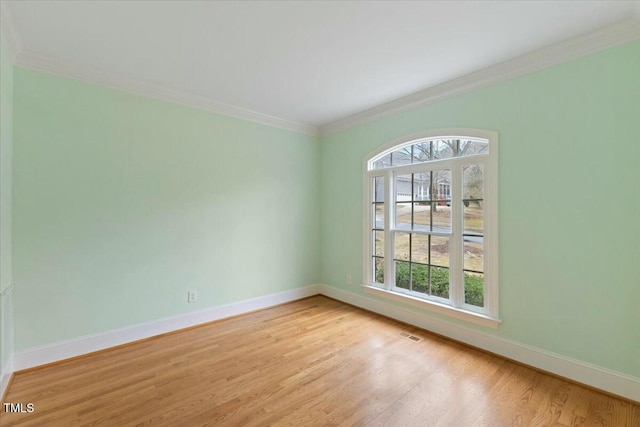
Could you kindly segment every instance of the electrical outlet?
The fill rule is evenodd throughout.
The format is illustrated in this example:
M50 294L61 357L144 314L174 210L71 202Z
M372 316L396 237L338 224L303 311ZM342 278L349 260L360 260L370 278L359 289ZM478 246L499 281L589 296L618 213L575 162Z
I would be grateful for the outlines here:
M197 300L197 291L193 290L192 291L188 291L188 303L195 303Z
M346 283L350 285L351 283L352 285L352 276L351 274L347 274L346 279Z

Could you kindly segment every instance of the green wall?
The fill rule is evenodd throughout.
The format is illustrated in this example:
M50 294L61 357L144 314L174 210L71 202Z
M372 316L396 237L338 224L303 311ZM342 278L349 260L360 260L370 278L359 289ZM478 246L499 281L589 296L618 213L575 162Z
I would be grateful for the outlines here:
M200 309L288 290L319 281L319 150L317 138L134 95L47 74L16 68L14 106L14 257L16 332L16 351ZM187 305L187 290L198 290L198 303Z
M0 294L5 291L13 284L12 261L12 158L13 136L13 66L9 58L8 53L3 44L4 42L0 36ZM4 322L3 304L0 304L0 381L6 372L7 363L10 358L12 345L9 341L13 335L12 325Z
M321 189L322 283L361 294L362 260L362 160L372 150L398 137L429 129L460 127L496 130L500 137L499 170L500 313L503 323L497 331L468 326L512 340L635 376L640 377L640 157L640 42L635 42L560 65L322 138L321 145ZM353 274L354 285L346 285L346 274Z
M11 65L3 58L2 141L12 141L10 113L13 109L13 279L15 283L16 351L320 282L355 293L361 293L362 255L362 161L366 154L388 141L411 133L435 128L466 127L496 130L500 136L500 313L503 323L497 332L432 314L427 315L624 373L640 377L640 166L640 142L637 130L640 111L640 42L635 42L332 135L320 139L15 67L11 85ZM199 292L198 304L186 304L186 293L193 288ZM346 274L352 274L354 284L346 285ZM2 197L3 212L12 205Z
M12 157L13 135L13 66L0 38L0 175L0 293L12 284L12 219Z

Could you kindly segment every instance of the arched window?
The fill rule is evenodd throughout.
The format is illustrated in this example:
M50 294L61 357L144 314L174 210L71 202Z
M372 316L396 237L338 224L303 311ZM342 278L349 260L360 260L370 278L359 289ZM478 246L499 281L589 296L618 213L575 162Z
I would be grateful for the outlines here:
M367 156L364 167L365 237L364 241L365 287L367 291L496 328L498 324L498 252L497 193L498 139L496 132L472 129L447 129L422 134L395 141Z

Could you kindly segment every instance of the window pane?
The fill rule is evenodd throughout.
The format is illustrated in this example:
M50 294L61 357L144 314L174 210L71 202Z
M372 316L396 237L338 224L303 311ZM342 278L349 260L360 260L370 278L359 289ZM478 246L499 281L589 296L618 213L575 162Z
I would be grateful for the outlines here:
M431 236L431 260L430 264L436 266L449 267L449 237Z
M484 307L484 279L483 274L479 273L475 273L465 272L464 276L465 296L465 303L480 307Z
M374 281L378 283L384 283L384 258L380 257L374 257Z
M464 204L464 234L479 235L483 235L483 201L466 201Z
M433 159L445 159L454 157L454 150L456 146L456 140L437 140L433 142Z
M431 236L425 235L413 234L411 241L411 251L412 261L427 264L429 263L429 237Z
M464 270L473 270L479 272L484 272L484 265L483 261L484 257L483 242L481 237L466 236L464 239Z
M406 175L397 175L395 185L396 183L396 201L401 202L412 201L412 177L411 173Z
M394 258L399 260L403 260L410 261L410 233L394 233L395 250L395 254Z
M440 267L431 267L431 294L437 296L444 298L449 298L449 269Z
M412 162L412 153L411 146L407 146L395 151L391 153L391 159L392 166L397 166L411 164Z
M413 201L424 201L429 200L430 182L430 173L418 173L413 175Z
M450 136L426 137L396 145L391 152L372 163L373 169L397 168L386 174L381 170L370 171L371 175L385 175L370 178L372 203L370 207L373 218L370 232L372 237L369 272L377 283L384 283L385 254L388 259L386 266L394 271L386 271L387 277L394 284L397 291L408 291L418 297L450 300L452 282L456 287L454 294L459 295L464 292L465 309L484 313L484 203L484 186L496 183L484 180L484 172L491 172L485 159L489 151L489 140L478 137ZM452 245L456 250L454 266L458 269L450 273ZM385 207L392 217L387 225L392 230L385 230ZM394 190L387 201L384 192L392 186ZM493 283L487 282L487 292L492 292ZM387 177L394 181L386 182ZM387 202L393 205L386 208Z
M489 144L488 140L460 140L460 149L459 156L467 156L481 154L487 154L489 151Z
M412 216L411 207L412 203L396 203L396 228L400 229L407 230L411 229Z
M428 294L428 272L429 266L427 265L412 263L411 266L412 290L418 292Z
M374 201L377 202L384 202L384 177L374 177Z
M395 261L396 279L396 286L405 289L410 289L409 280L410 282L410 273L409 262L401 261Z
M476 155L489 153L489 144L488 140L478 139L457 139L452 139L422 140L411 145L406 146L384 156L373 163L373 169L380 169L414 163L421 163L433 160L446 159L456 157Z
M414 230L425 231L431 231L430 225L431 223L431 210L429 202L418 202L414 204Z
M374 231L374 254L378 256L383 256L384 254L384 232L382 231Z
M380 159L375 162L374 163L373 167L374 169L378 169L385 168L391 166L391 155L387 154Z
M426 162L427 161L432 160L430 150L431 145L429 141L425 142L422 142L414 144L413 149L413 162L416 163Z
M431 195L431 200L450 201L451 197L451 170L438 170L432 172Z
M375 203L374 205L375 213L375 217L373 227L379 229L384 229L384 203Z
M483 199L483 165L470 165L463 168L463 200L474 199Z
M451 232L451 207L444 202L431 202L432 226L432 231L441 232Z

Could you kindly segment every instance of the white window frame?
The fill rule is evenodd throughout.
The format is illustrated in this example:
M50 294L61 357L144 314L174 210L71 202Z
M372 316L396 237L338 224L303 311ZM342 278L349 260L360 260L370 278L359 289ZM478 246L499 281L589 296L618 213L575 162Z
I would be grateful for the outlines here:
M495 329L499 327L498 272L498 133L489 130L457 128L453 129L438 129L411 135L392 141L367 155L363 162L363 214L364 222L363 245L363 287L366 292ZM402 230L395 229L395 175L425 172L431 169L450 169L452 177L451 190L452 231L450 237L450 277L449 300L432 296L421 295L394 287L395 277L395 267L393 258L395 233ZM484 307L475 307L464 302L462 230L462 216L453 214L462 212L462 172L464 165L482 164L484 168L483 180L484 202L483 216L484 226ZM383 168L374 170L374 161L405 146L424 140L435 139L470 139L482 138L489 142L489 153ZM384 264L385 284L376 283L373 274L373 198L374 194L373 177L384 176Z

